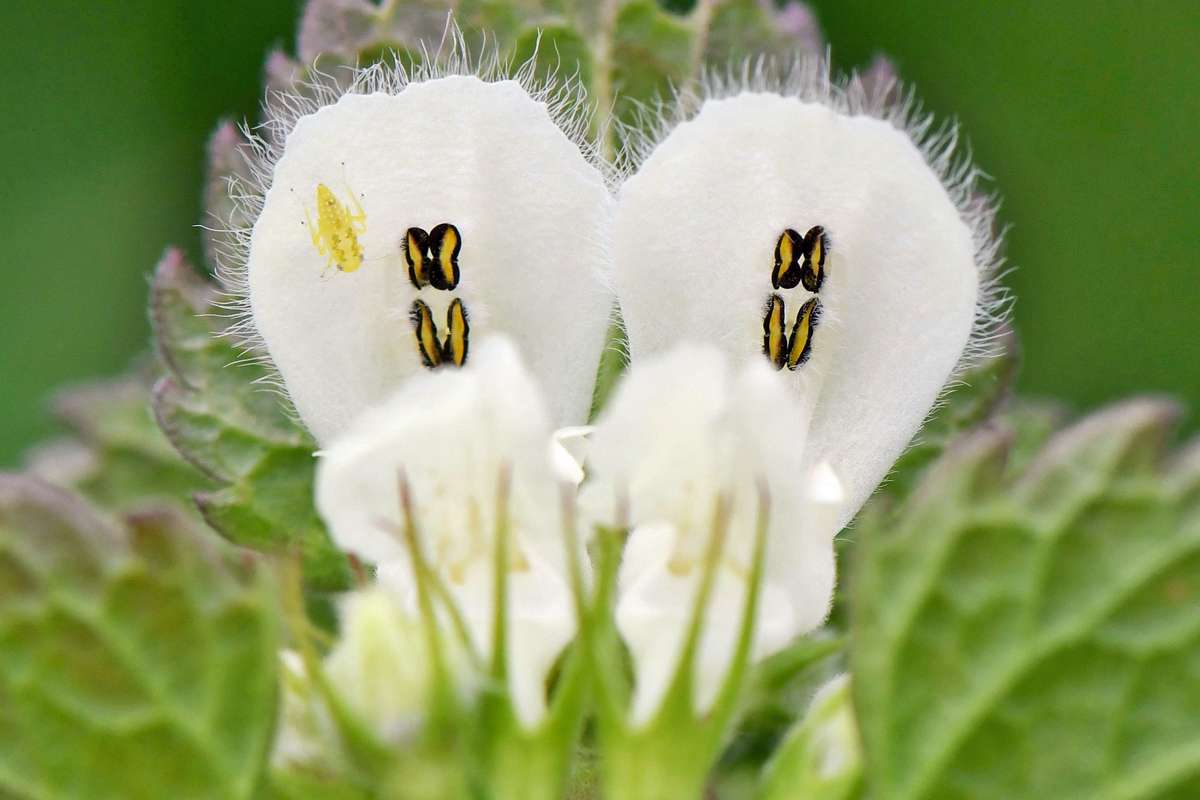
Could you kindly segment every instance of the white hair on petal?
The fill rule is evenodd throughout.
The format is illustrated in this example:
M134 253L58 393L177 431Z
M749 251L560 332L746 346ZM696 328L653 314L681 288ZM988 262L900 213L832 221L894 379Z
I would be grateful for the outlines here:
M410 85L453 76L474 76L486 82L516 81L534 101L545 105L553 122L579 149L586 160L600 171L611 191L618 185L618 173L602 156L598 142L605 140L607 120L596 120L586 88L577 71L543 80L536 76L541 44L540 34L531 55L520 64L501 57L499 45L493 37L484 36L475 52L449 14L446 29L436 48L421 45L418 65L405 66L396 52L385 53L383 59L366 66L339 65L336 73L322 72L315 61L303 80L299 80L289 89L268 89L262 105L263 120L254 126L244 122L239 127L247 141L239 146L247 164L246 175L226 177L227 191L234 209L212 229L219 237L213 251L215 274L222 291L217 305L229 323L223 334L231 337L244 354L236 363L257 363L267 370L258 382L279 393L288 404L289 413L299 421L284 384L253 321L249 303L248 279L251 235L272 182L276 165L285 152L287 139L299 120L331 105L347 94L400 94ZM610 244L599 230L580 235L608 251ZM611 286L611 275L601 275L605 289Z
M674 128L695 116L705 101L730 98L745 93L771 93L823 105L845 116L866 116L885 121L909 137L940 180L963 221L971 231L980 285L973 328L967 345L945 388L959 384L965 372L1004 351L1013 296L1001 282L1007 273L1001 253L1005 231L995 229L999 198L980 191L980 183L990 178L974 164L968 147L961 144L959 125L953 120L938 124L933 114L924 110L913 89L892 78L868 89L857 72L835 77L831 71L829 50L821 57L804 57L784 64L769 56L754 57L722 70L706 70L692 87L675 91L670 100L639 107L634 123L618 123L620 138L624 143L616 165L619 174L633 174Z

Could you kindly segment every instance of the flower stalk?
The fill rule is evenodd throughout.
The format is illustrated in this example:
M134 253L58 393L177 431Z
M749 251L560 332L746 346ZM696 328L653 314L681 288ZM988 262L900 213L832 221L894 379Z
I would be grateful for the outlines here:
M605 755L602 766L605 796L614 800L662 800L703 796L710 767L728 735L746 684L745 677L750 661L767 541L767 494L761 490L749 586L733 658L714 705L705 712L697 712L695 663L729 527L729 499L720 495L716 501L700 584L691 608L691 618L674 676L659 708L647 724L635 724L620 703L629 699L627 689L620 698L610 689L599 693L607 702L599 717L600 742ZM611 614L592 619L600 635L593 637L594 672L600 680L616 674L614 652L619 644ZM617 551L609 544L609 559Z

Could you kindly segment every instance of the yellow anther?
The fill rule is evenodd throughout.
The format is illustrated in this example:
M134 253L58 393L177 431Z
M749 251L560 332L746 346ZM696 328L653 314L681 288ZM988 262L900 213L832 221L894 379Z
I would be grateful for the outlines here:
M785 307L783 299L777 294L772 294L768 301L763 321L763 352L776 369L782 368L785 362L787 351L787 337L785 329Z
M442 351L439 343L436 325L429 307L422 301L418 299L413 304L410 316L413 326L418 349L424 365L430 369L439 366L442 360Z
M805 363L811 354L814 332L820 317L820 301L815 297L810 299L802 306L793 326L787 352L787 365L790 370L794 370Z
M432 311L426 303L419 299L414 301L410 314L418 351L425 366L432 369L443 364L463 365L468 357L470 328L468 312L461 298L454 298L448 308L446 316L446 333L444 342L440 337Z
M417 289L423 288L428 282L429 267L427 262L428 234L422 229L418 227L408 228L405 237L405 256L408 267L410 280Z
M775 289L788 289L793 288L799 284L801 279L800 273L801 269L800 260L804 253L804 239L794 230L789 228L779 237L775 250L775 262L772 274L772 284Z
M469 344L469 322L465 306L460 298L455 298L448 308L446 324L447 332L442 351L443 361L451 363L457 366L462 366L465 362L468 354Z
M451 290L457 287L460 275L458 261L458 257L462 241L457 227L449 223L442 223L433 228L429 234L429 249L433 263L429 278L430 284L439 290Z
M429 285L440 290L451 290L457 287L460 277L458 258L462 243L461 236L456 226L450 223L441 223L428 232L418 226L409 228L405 236L404 249L410 280L417 290Z
M352 272L360 268L363 261L363 250L357 235L366 232L366 213L351 193L349 204L343 204L325 184L319 183L316 188L317 218L314 222L306 209L305 214L313 245L319 254L328 258L327 266L335 266L340 272Z
M804 260L800 275L801 281L805 289L814 293L819 291L825 277L825 266L828 250L828 240L822 226L814 226L808 230L804 238Z

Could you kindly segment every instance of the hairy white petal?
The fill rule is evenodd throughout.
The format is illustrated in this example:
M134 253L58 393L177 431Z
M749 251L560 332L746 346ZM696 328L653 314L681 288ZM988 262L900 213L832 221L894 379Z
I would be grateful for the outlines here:
M645 157L638 171L622 188L615 228L615 280L634 363L683 339L715 343L738 363L763 362L763 317L769 296L777 292L786 302L788 331L800 306L814 294L801 287L776 290L772 285L775 244L787 227L801 233L822 225L830 239L826 279L817 293L822 309L809 362L781 373L812 412L805 457L808 468L827 460L845 486L846 502L837 524L849 521L914 435L963 356L972 332L992 313L981 277L991 268L995 246L980 229L991 219L987 209L966 206L974 173L951 169L952 137L937 151L926 151L898 124L904 113L882 110L885 120L866 115L866 102L837 94L824 72L792 96L769 91L739 91L704 103L695 117L674 127Z
M320 456L316 489L317 506L338 545L378 564L377 577L409 611L417 610L417 592L411 564L399 533L404 523L399 492L400 475L409 486L419 538L426 559L448 587L462 613L476 649L490 653L494 612L493 576L498 490L505 470L510 474L508 501L511 536L508 619L511 686L521 721L532 726L543 714L545 677L558 654L573 635L576 623L561 534L559 488L549 454L551 424L537 387L510 341L493 338L478 345L478 360L459 370L441 370L412 379L382 405L365 413Z
M350 93L299 118L288 132L251 234L244 282L255 340L264 348L302 420L323 444L345 429L361 411L382 401L405 379L424 370L409 315L418 297L430 307L441 333L452 297L466 304L472 345L491 332L503 332L516 342L545 391L555 423L579 423L586 418L611 305L604 281L612 200L603 175L557 123L550 107L513 80L489 82L474 76L456 75L383 88L370 94ZM409 227L428 229L450 222L461 231L461 281L454 290L418 289L410 282L402 246ZM364 229L357 234L363 258L360 268L345 272L311 240L315 227L321 244L315 196L318 184L326 185L348 212L365 211ZM468 360L481 357L472 347Z
M728 528L696 660L697 708L710 706L733 657L746 603L754 543L759 522L761 489L769 495L767 558L751 656L757 659L776 651L825 619L833 587L833 540L844 497L828 464L806 477L805 454L807 410L788 390L782 378L756 359L734 375L727 357L716 348L684 345L667 354L635 364L599 422L592 439L584 501L594 515L611 524L624 512L631 529L618 580L617 624L633 655L637 683L633 710L635 723L645 723L657 708L675 670L702 576L719 496L730 504Z

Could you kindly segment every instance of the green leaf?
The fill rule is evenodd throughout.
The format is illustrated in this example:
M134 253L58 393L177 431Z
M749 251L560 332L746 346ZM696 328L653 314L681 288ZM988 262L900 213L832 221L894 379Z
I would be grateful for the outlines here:
M866 752L871 795L881 800L929 798L1180 798L1200 796L1200 525L1200 447L1169 463L1161 455L1175 410L1167 403L1141 399L1090 417L1051 439L1015 477L1005 465L1012 436L990 428L956 443L931 469L908 501L893 512L879 505L859 523L851 656L856 704Z
M1047 405L1025 402L1013 403L1007 408L1019 362L1016 335L1009 331L999 354L963 374L945 394L909 447L896 462L888 477L858 517L863 519L875 512L877 506L891 507L910 495L932 465L958 439L983 424L1001 424L1019 432L1020 444L1013 450L1022 452L1039 446L1061 420L1058 411ZM859 538L855 532L857 521L851 529L837 538L835 544L839 566L839 578L829 625L840 630L845 629L848 598L853 594L856 562L853 553ZM1014 462L1023 458L1014 452Z
M207 478L180 457L156 425L150 406L149 380L145 369L138 369L126 376L70 388L57 394L53 402L54 414L70 431L69 435L34 448L26 457L29 471L52 483L78 491L103 508L120 513L161 505L191 510L190 494L211 485Z
M315 510L312 492L312 456L310 450L293 448L269 451L237 483L215 492L197 494L196 501L205 520L215 529L241 545L268 552L298 550L302 557L306 583L311 589L336 590L349 586L348 566L345 557L333 544Z
M199 277L176 251L170 251L157 268L152 288L151 313L157 347L168 373L154 388L154 404L158 423L179 452L212 480L216 489L198 494L196 499L206 520L230 541L260 550L297 550L302 553L307 583L316 590L335 590L349 586L350 572L345 556L335 548L313 505L314 441L289 414L281 398L261 385L267 373L261 365L244 360L235 344L221 332L221 311L215 304L216 290Z
M636 124L640 104L652 104L659 100L669 99L671 88L683 86L695 70L695 29L684 20L662 10L651 0L634 0L621 8L618 14L612 44L612 83L616 98L614 117L628 124Z
M198 797L247 798L256 794L275 722L277 622L271 586L264 574L178 513L162 511L137 515L123 525L101 515L76 496L31 477L0 475L0 732L0 796L20 797L152 799Z

